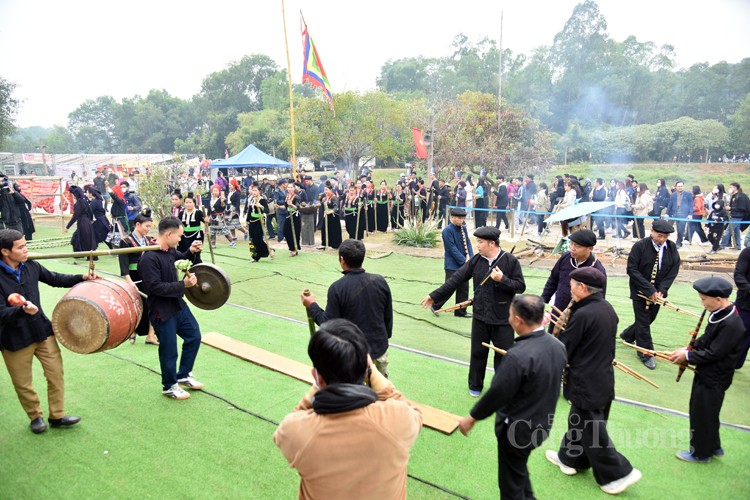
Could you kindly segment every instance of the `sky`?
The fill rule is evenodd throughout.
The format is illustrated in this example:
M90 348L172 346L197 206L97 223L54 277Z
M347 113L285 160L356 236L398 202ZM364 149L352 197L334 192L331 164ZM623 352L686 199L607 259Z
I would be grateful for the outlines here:
M15 122L18 127L67 125L67 116L86 100L106 95L120 99L146 95L150 89L163 89L173 96L188 99L199 92L202 79L249 54L267 54L285 69L287 65L281 0L135 0L115 2L95 0L0 0L0 77L17 84L13 97L22 101ZM438 57L449 55L451 42L461 32L475 42L484 37L499 40L501 11L503 16L503 47L525 55L541 45L550 46L580 0L471 0L436 2L417 1L287 0L284 8L293 82L301 83L302 52L299 18L301 10L335 93L352 90L364 92L373 89L382 66L386 61L415 56ZM598 6L607 21L609 36L619 42L632 34L640 41L674 45L678 67L685 68L699 62L739 62L750 55L750 0L714 0L707 2L676 0L597 0Z

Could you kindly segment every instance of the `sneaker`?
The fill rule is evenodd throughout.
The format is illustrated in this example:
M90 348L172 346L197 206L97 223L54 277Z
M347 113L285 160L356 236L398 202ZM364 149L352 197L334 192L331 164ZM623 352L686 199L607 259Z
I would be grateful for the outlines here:
M180 386L183 386L193 390L200 390L204 388L204 384L193 377L191 372L187 377L179 379L177 381Z
M701 458L694 455L689 451L680 451L682 452L677 452L675 456L680 460L687 462L696 463L709 463L711 459L710 457Z
M655 370L656 368L656 363L653 357L649 356L644 356L641 360L646 368L650 369L651 370Z
M170 389L162 391L162 394L167 397L178 400L183 400L189 398L190 394L181 388L178 384L174 384Z
M630 486L634 484L642 478L642 474L639 470L634 468L629 474L622 478L601 486L600 489L606 493L614 495L621 493L627 489Z
M231 247L235 247L236 245L236 240L234 240L230 242L229 246Z
M567 475L570 476L577 474L577 469L564 465L559 459L558 453L553 450L547 450L545 454L548 461L555 465L559 467L562 472Z
M473 390L470 389L469 392L470 396L476 398L480 397L481 393L481 391Z
M721 447L714 451L714 457L718 457L719 458L724 457L725 453L723 449Z

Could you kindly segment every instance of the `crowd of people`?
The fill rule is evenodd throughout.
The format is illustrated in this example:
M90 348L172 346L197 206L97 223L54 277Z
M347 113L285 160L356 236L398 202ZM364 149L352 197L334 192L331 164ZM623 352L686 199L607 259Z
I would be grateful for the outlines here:
M736 182L726 194L721 184L704 197L697 186L690 192L678 181L670 192L661 178L653 194L636 180L581 182L574 176L559 177L551 194L543 181L535 185L534 174L489 186L484 178L459 180L453 187L434 176L426 183L415 174L403 175L392 189L384 182L377 187L366 175L348 183L335 175L319 185L302 172L297 179L279 179L269 174L258 180L248 173L241 181L219 175L214 182L195 189L188 173L172 185L172 214L159 220L156 240L150 239L151 213L136 196L137 180L100 181L71 191L76 200L70 227L76 225L74 248L88 251L102 242L122 247L160 246L160 250L120 256L121 274L148 295L137 333L158 346L163 396L181 401L205 387L192 373L200 346L200 327L182 298L186 289L197 285L195 274L178 279L174 261L186 259L199 264L207 226L212 247L221 235L234 247L241 231L248 238L253 263L272 255L271 238L286 242L292 257L305 245L315 245L315 231L320 231L323 245L336 248L344 276L329 287L325 310L310 292L300 297L317 329L307 345L315 384L275 432L274 441L301 477L300 498L349 496L405 498L408 456L423 423L419 408L404 398L388 378L396 367L388 359L389 340L393 333L392 293L384 277L364 271L364 233L397 229L409 221L450 220L443 229L445 282L421 300L436 316L455 293L455 315L472 319L467 393L478 401L458 425L467 436L477 421L496 415L499 487L502 498L534 498L527 465L530 454L548 438L561 389L570 406L567 429L558 448L545 451L546 459L567 476L591 469L597 485L608 494L619 494L640 480L641 472L617 450L606 430L614 397L614 358L620 318L606 299L608 277L592 250L608 229L620 236L637 238L626 264L635 321L618 335L636 348L637 359L649 370L658 369L650 328L680 271L680 246L695 234L720 246L739 245L744 220L750 218L750 201ZM31 378L31 358L41 359L48 383L50 427L69 427L81 420L64 412L62 359L49 322L39 306L38 281L65 288L97 276L59 275L28 259L25 234L12 228L0 230L0 289L8 301L0 306L0 343L5 363L34 434L48 429ZM719 413L736 369L743 366L750 344L750 247L739 254L733 280L738 290L736 303L728 301L734 285L720 277L703 278L692 283L709 318L703 335L666 356L675 365L695 367L690 405L690 448L675 455L685 462L706 463L725 454L721 445ZM612 201L614 211L599 211L592 231L565 220L561 226L571 245L554 265L543 289L529 294L520 260L500 246L500 224L535 224L542 233L548 214L576 203ZM724 217L708 219L708 236L701 225L707 206L723 208ZM489 345L493 350L494 377L488 389L484 389ZM380 465L374 471L362 467L362 450ZM473 213L476 254L465 221ZM12 294L23 294L27 300L19 304L9 302ZM728 232L714 230L717 224L731 224ZM494 206L497 221L488 225L488 216ZM179 358L177 336L184 340ZM642 224L645 217L653 218L649 228ZM548 302L557 314L545 313ZM109 221L106 201L112 202Z

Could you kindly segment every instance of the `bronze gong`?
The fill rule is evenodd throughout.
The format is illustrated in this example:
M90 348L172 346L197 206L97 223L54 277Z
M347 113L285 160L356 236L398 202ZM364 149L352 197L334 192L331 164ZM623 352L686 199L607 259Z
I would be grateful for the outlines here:
M231 292L231 282L229 277L222 269L215 265L207 263L200 263L190 268L190 273L195 274L197 279L197 285L186 289L185 294L190 303L199 308L205 310L214 310L224 305L227 301Z

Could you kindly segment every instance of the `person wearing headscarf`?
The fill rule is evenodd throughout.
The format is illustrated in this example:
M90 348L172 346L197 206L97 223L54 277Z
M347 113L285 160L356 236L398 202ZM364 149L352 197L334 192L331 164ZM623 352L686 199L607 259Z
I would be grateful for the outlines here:
M106 215L106 211L104 207L103 196L93 185L87 185L84 189L94 218L93 225L93 229L97 245L100 243L105 241L111 230L111 225Z
M329 180L325 182L324 191L321 195L321 204L324 216L322 232L322 243L324 247L330 247L336 249L340 246L342 239L341 223L339 216L339 199L334 193L332 184Z
M71 243L74 251L88 251L95 250L97 246L92 224L93 214L90 207L83 190L79 187L74 185L70 187L70 192L76 200L73 209L73 215L63 231L66 232L76 223L76 229L71 238ZM98 259L94 256L94 260Z
M274 250L269 248L266 238L265 218L269 210L268 202L264 196L260 193L258 186L250 186L249 193L246 203L246 220L248 224L249 240L249 249L253 263L258 262L261 258L268 257L274 258Z
M236 230L240 230L243 234L247 236L247 231L243 226L240 219L241 209L241 191L240 186L236 179L231 179L229 183L229 189L230 193L229 198L229 202L227 206L228 218L227 224L233 241L230 243L230 247L236 245Z

